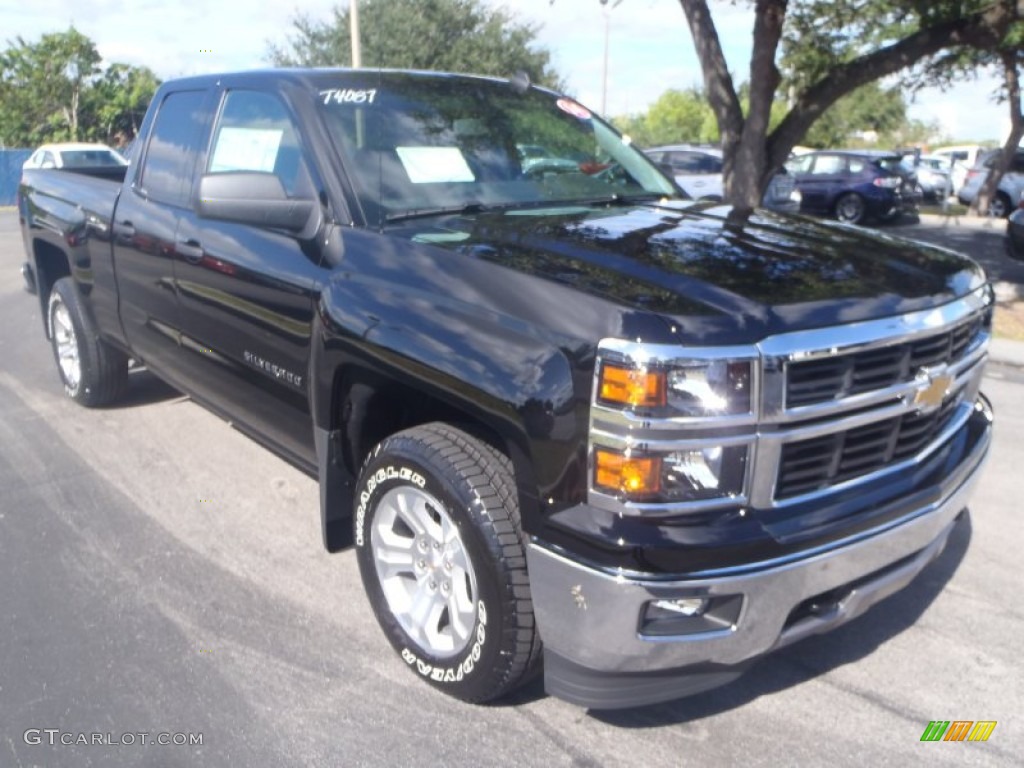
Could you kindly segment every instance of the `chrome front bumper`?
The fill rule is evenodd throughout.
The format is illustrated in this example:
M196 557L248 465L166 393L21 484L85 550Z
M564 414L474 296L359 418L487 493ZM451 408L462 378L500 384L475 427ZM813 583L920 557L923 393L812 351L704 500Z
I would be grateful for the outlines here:
M855 618L877 602L905 586L941 552L978 479L991 438L989 428L965 460L976 464L961 484L942 499L878 528L793 557L722 570L704 578L652 579L587 567L533 540L527 549L534 607L546 654L546 681L549 692L584 706L611 708L667 700L718 685L738 675L720 672L815 633L826 631ZM648 602L692 597L725 599L738 596L743 601L734 622L683 635L645 634L642 619ZM685 685L685 667L697 671L696 686ZM629 691L622 697L615 692L617 676ZM659 671L673 679L668 685L656 684ZM984 416L990 420L991 412L981 399ZM646 682L639 687L634 684L641 676Z

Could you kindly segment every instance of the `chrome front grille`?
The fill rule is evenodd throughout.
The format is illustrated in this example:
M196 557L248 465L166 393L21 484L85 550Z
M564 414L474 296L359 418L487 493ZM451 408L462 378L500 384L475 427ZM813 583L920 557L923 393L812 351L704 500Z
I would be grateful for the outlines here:
M866 425L818 437L786 443L782 449L774 499L782 500L821 490L900 463L917 455L939 434L947 427L954 416L960 397L951 397L946 400L938 411L930 413L910 413L877 421Z
M792 363L787 366L785 405L790 408L828 402L914 380L919 369L941 365L951 365L959 361L984 329L981 317L976 315L951 330L904 342L858 352Z

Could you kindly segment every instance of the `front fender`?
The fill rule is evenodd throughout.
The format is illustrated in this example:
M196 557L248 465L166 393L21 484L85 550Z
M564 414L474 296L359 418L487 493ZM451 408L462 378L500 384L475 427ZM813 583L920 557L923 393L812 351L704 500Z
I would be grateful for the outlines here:
M452 297L371 276L337 273L323 291L315 323L311 376L311 397L315 424L333 434L344 454L344 422L355 415L338 406L359 401L348 396L354 386L371 388L393 382L435 400L496 437L513 461L525 530L538 530L541 499L562 505L581 501L585 492L587 405L594 350L572 340L555 338L517 319ZM350 476L358 471L350 455L345 463Z

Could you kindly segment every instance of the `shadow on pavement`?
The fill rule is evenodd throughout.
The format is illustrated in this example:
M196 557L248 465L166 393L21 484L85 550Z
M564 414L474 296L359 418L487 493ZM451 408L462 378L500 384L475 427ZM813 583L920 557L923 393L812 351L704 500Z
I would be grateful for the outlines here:
M123 394L113 403L107 407L112 410L119 410L149 405L174 399L185 397L181 392L175 389L144 368L132 367L129 372L129 383Z
M741 706L769 694L807 682L834 669L866 657L887 641L911 627L935 599L953 576L966 553L971 537L970 515L966 513L951 534L944 552L907 587L868 610L866 614L829 633L809 638L759 660L743 677L723 687L672 702L633 709L610 711L590 711L590 716L602 722L625 728L649 728L700 720Z

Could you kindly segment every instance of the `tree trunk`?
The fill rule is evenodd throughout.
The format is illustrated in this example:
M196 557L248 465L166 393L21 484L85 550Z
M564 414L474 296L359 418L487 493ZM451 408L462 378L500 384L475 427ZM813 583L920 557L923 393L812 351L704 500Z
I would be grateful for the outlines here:
M924 28L890 45L865 54L835 68L799 95L783 121L769 135L768 126L771 104L780 79L774 60L788 4L786 0L757 0L750 74L751 102L750 115L744 117L706 0L680 0L703 72L706 94L719 126L724 157L723 182L726 202L745 208L757 206L775 170L786 161L792 148L801 140L813 123L835 102L858 87L897 72L951 45L985 45L995 49L1015 15L1012 0L994 3L973 14Z
M990 204L997 193L998 186L1003 176L1013 163L1021 141L1024 136L1024 114L1022 114L1021 89L1017 64L1017 55L1015 51L1004 51L1001 56L1005 73L1005 84L1010 112L1011 129L995 164L990 170L986 179L971 206L971 210L976 213L988 213ZM1018 204L1018 200L1009 200L1010 208Z

